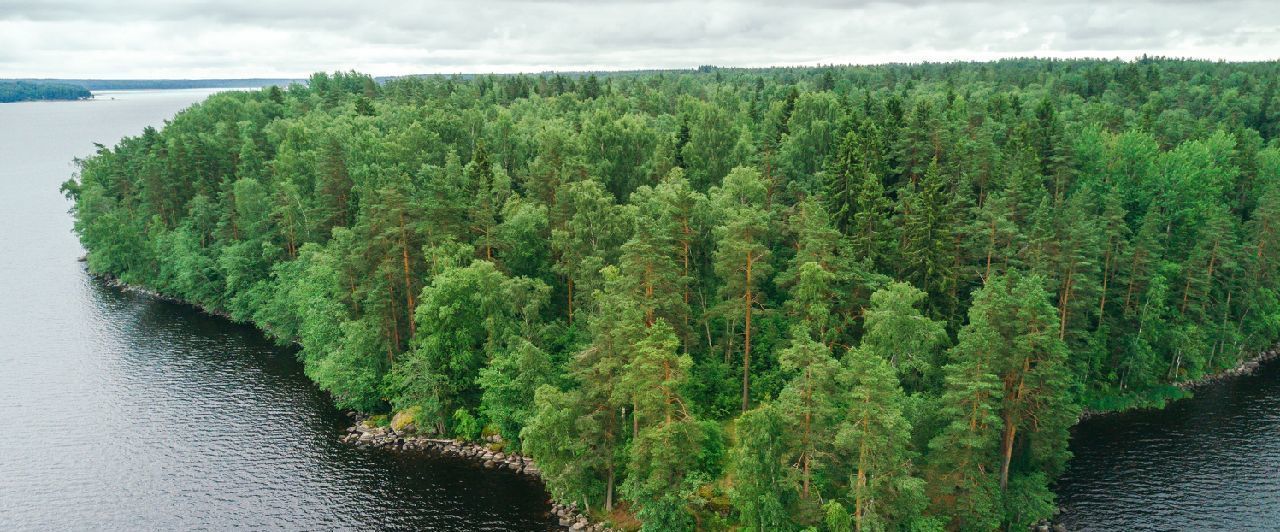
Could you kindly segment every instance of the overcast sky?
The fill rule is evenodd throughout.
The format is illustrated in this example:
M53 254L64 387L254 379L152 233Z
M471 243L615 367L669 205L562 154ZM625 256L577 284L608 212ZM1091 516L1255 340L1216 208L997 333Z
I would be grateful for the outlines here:
M431 2L390 2L378 0L93 0L0 0L0 77L123 78L302 77L316 70L354 69L376 75L693 67L699 65L756 66L1000 58L1012 56L1131 57L1143 54L1239 60L1280 59L1280 6L1277 1L979 1L905 0L882 2L823 0L654 1L578 0Z

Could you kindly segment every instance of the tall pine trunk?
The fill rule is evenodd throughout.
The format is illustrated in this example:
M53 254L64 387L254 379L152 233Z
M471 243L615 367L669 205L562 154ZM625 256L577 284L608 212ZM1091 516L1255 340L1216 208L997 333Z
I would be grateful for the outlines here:
M751 352L751 322L753 302L752 271L754 257L752 252L748 251L746 259L746 269L745 273L746 287L744 298L745 302L744 347L742 384L742 411L747 412L749 405L749 376Z
M400 223L402 246L402 254L404 274L404 282L407 306L407 311L410 338L416 335L416 326L413 314L415 307L415 302L411 282L410 262L406 226L403 212L400 213Z

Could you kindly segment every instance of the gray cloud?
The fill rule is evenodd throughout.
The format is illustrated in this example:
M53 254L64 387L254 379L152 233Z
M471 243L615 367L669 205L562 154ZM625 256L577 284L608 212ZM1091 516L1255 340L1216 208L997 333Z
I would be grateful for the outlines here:
M63 0L0 0L0 77L190 77L303 76L315 70L356 69L382 75L437 72L524 72L557 69L683 68L704 64L739 66L972 59L1033 55L1128 57L1143 54L1252 60L1275 59L1280 52L1280 12L1271 1L976 1L912 0L882 1L797 0L784 2L761 0L670 0L654 2L615 0L420 2L308 0L199 0L94 2Z

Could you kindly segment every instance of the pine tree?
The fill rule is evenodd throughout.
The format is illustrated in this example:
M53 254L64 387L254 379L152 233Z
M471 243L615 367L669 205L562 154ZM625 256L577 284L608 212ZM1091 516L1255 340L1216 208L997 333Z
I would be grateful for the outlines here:
M978 271L982 282L1016 264L1017 251L1020 247L1023 236L1017 225L1010 216L1010 200L1000 192L988 196L986 202L976 208L968 231L971 236L969 247L971 255L979 258Z
M1253 258L1251 262L1255 283L1265 283L1275 279L1280 268L1280 230L1280 185L1273 184L1261 188L1257 206L1248 227ZM1280 150L1267 150L1259 157L1267 159L1270 163L1262 166L1272 173L1272 179L1280 175Z
M319 233L327 235L333 227L349 227L354 219L354 203L353 192L354 183L348 171L345 150L340 140L335 136L330 135L318 160L317 188L319 192L316 196L318 201L316 218L322 220L319 226Z
M742 411L747 411L750 397L749 387L752 339L752 315L757 307L764 307L760 289L771 273L767 237L771 222L770 212L764 208L765 186L758 172L749 168L736 168L725 177L723 186L713 191L711 195L721 214L723 222L715 230L717 245L714 258L714 267L723 284L721 288L722 301L721 308L727 319L734 323L741 318L743 325L742 392Z
M1071 196L1053 217L1051 236L1038 244L1048 249L1048 269L1045 273L1051 281L1050 289L1057 292L1056 305L1059 315L1059 338L1067 341L1068 331L1085 331L1094 313L1093 302L1098 299L1100 289L1100 258L1104 253L1099 238L1104 231L1098 227L1097 218L1091 215L1091 211L1098 201L1094 195L1085 190Z
M1111 292L1118 292L1114 279L1120 264L1122 252L1128 245L1131 232L1126 220L1127 214L1118 187L1113 186L1105 193L1104 202L1099 222L1100 228L1099 237L1102 243L1103 255L1101 267L1101 285L1099 289L1098 322L1099 327L1106 322L1108 317L1107 313L1109 300L1115 302Z
M553 224L551 247L556 257L555 270L565 278L566 315L569 323L573 323L575 309L585 307L589 308L590 297L595 290L601 287L600 269L611 262L610 257L624 236L623 226L619 209L614 203L612 196L594 179L568 183L557 193L558 211L553 218Z
M796 462L801 472L801 496L807 499L815 495L811 493L813 470L822 468L821 462L831 453L831 443L835 436L841 375L839 366L826 346L813 339L807 325L799 324L791 329L791 345L780 354L779 358L783 369L792 375L780 395L777 410L785 417Z
M1003 389L996 371L996 355L1003 342L992 314L995 307L1007 305L1007 295L1002 292L1003 278L994 275L974 297L968 325L959 332L959 343L948 353L952 362L945 367L945 386L939 402L940 413L947 423L929 443L927 477L933 513L950 519L949 528L964 530L990 530L998 528L999 482L992 472L998 456L998 438L995 432L999 426L998 406Z
M924 507L924 482L913 475L913 453L909 448L912 427L902 411L905 397L893 368L879 346L864 346L849 351L845 358L850 382L847 410L835 443L852 463L849 498L853 501L852 517L856 530L885 530L903 526L919 516ZM868 324L868 333L882 333L884 323Z
M635 346L631 360L622 371L619 387L624 394L631 396L640 428L630 445L627 478L622 487L622 493L639 506L637 514L644 522L643 530L665 530L692 528L692 517L686 508L685 495L691 489L689 473L696 468L703 436L700 425L689 413L680 392L692 363L687 355L678 355L679 342L673 329L661 318Z
M688 273L692 235L686 237L686 231L690 232L688 214L680 209L678 190L672 190L670 186L662 189L662 194L647 187L642 187L633 194L634 204L624 217L633 221L630 240L621 246L620 268L623 276L633 282L645 314L645 323L651 327L659 317L678 327L682 337L687 337L688 319L687 285L690 281Z
M1013 326L1013 331L1004 331L1005 339L1002 359L997 361L996 366L1004 385L1001 409L1002 423L1000 485L1003 492L1007 489L1015 446L1022 446L1023 458L1031 463L1033 471L1044 471L1054 476L1061 471L1070 455L1066 449L1067 431L1075 421L1078 408L1072 403L1071 390L1075 384L1068 361L1068 353L1058 327L1058 313L1049 302L1043 279L1037 276L1022 277L1015 275L1005 282L1008 288L995 285L996 289L1008 289L1014 306L1003 326Z
M786 445L783 417L771 405L764 405L742 414L735 422L737 439L730 456L733 485L730 495L734 508L738 511L745 530L757 532L789 530L794 528L789 518L790 508L797 495L791 469L783 463Z
M791 230L795 235L795 253L787 269L778 274L775 284L792 292L792 297L784 305L787 315L804 322L817 339L830 347L847 326L837 311L848 299L841 292L842 286L853 279L849 260L839 254L844 242L840 234L831 226L825 209L817 201L805 200L796 206L789 220Z
M938 364L938 353L948 340L944 323L924 317L918 307L926 296L924 292L906 283L894 282L872 294L870 307L865 312L865 331L861 341L861 351L879 354L894 368L911 390L921 391L929 389L928 381Z

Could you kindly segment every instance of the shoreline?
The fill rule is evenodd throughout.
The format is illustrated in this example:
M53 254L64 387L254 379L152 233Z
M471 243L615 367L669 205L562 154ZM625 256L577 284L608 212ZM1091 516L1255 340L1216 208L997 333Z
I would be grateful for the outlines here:
M125 292L130 292L147 296L162 301L189 306L199 310L205 314L222 318L235 323L240 323L227 313L223 311L210 309L202 305L164 294L149 288L132 285L124 282L112 274L106 273L97 273L90 271L86 268L86 272L95 277L102 280L108 286L119 289ZM257 329L267 333L255 324L249 323Z
M360 448L376 448L394 451L412 451L432 453L438 456L463 460L482 465L487 470L506 469L539 482L545 489L540 470L533 459L514 452L495 451L484 444L418 434L413 430L396 431L391 426L381 427L367 425L369 415L352 412L346 413L356 421L338 438L343 443ZM1231 368L1170 385L1189 392L1197 388L1254 374L1264 365L1280 359L1280 342L1240 361ZM551 499L551 517L562 529L574 532L615 532L601 523L594 523L573 504L565 505ZM162 301L191 306L207 314L238 323L227 313L164 294L148 288L126 284L111 274L90 272L86 269L87 273L102 280L111 287L148 296ZM1087 420L1141 410L1160 410L1172 402L1195 398L1189 396L1169 401L1159 406L1135 406L1117 410L1097 411L1083 410L1076 421L1076 426ZM1033 526L1032 531L1056 532L1066 530L1058 520L1060 515ZM257 329L266 334L270 332L250 322Z
M486 470L507 470L542 483L541 472L533 459L514 452L496 451L484 444L418 434L410 425L399 431L390 426L381 427L368 425L369 417L353 412L347 412L356 421L339 440L359 448L378 448L393 451L418 451L480 464ZM605 532L613 530L599 523L594 523L579 511L576 505L564 505L552 500L550 513L560 527L575 532Z
M479 464L487 470L510 470L521 476L536 480L546 490L539 471L534 460L517 453L506 453L493 450L481 444L445 438L435 438L408 430L396 431L391 426L381 427L371 426L366 423L370 416L354 412L346 413L356 421L338 439L343 443L360 448L378 448L397 451L420 451ZM103 281L109 287L146 296L161 301L193 307L206 314L238 323L227 313L164 294L148 288L125 283L109 273L95 273L86 269L86 273ZM576 504L564 505L550 498L552 522L564 529L574 532L611 532L611 529L599 523L593 523L579 511ZM252 323L248 323L264 333L270 333Z
M1190 390L1203 386L1235 378L1255 374L1263 365L1280 358L1280 342L1269 348L1264 349L1252 357L1242 360L1233 368L1200 377L1200 378L1175 384L1175 386L1184 390Z
M1196 379L1169 384L1183 391L1192 392L1197 388L1255 374L1263 366L1275 360L1280 359L1280 342L1270 347L1262 350L1250 357L1243 359L1233 367L1217 372L1204 375ZM1091 419L1130 412L1146 410L1161 410L1170 403L1195 398L1193 395L1167 401L1159 406L1137 405L1115 410L1107 410L1099 411L1083 410L1077 420L1076 424Z

